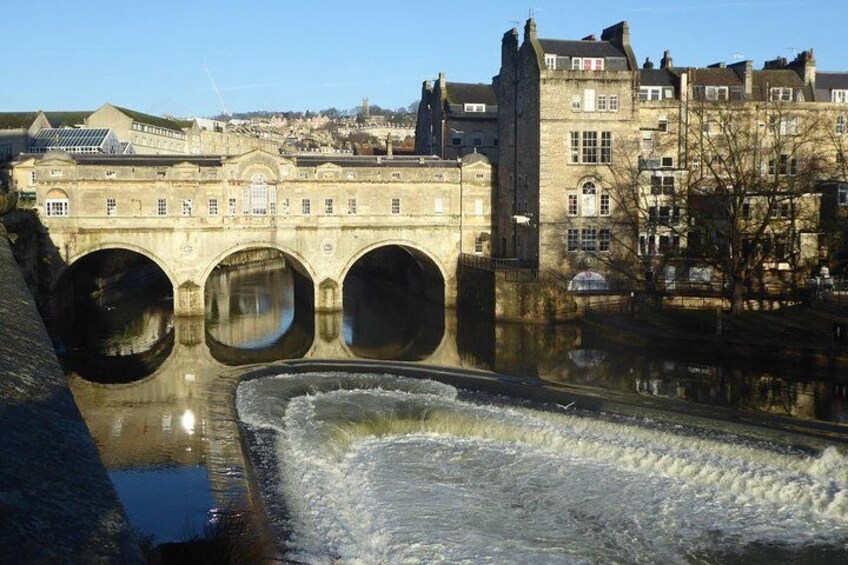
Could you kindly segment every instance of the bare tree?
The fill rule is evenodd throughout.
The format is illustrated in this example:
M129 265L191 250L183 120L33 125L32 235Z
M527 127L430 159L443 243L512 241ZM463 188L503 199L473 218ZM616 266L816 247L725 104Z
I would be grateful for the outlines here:
M819 201L815 185L828 175L828 160L818 154L825 125L822 112L809 105L774 102L692 101L682 106L681 132L665 137L667 145L680 143L680 161L676 170L664 170L647 155L643 141L618 151L609 171L612 181L609 191L619 211L622 228L620 238L627 240L636 264L649 273L684 260L710 267L723 280L733 313L740 313L750 290L764 288L781 266L798 283L817 245L810 243L818 227Z
M687 152L688 157L687 214L692 232L701 242L696 251L701 259L721 273L728 286L732 313L742 312L747 291L756 283L765 284L765 264L786 262L796 284L805 258L801 233L816 231L819 209L816 185L826 172L824 162L816 152L822 128L821 113L796 104L768 103L752 104L730 102L719 104L704 102L688 108Z

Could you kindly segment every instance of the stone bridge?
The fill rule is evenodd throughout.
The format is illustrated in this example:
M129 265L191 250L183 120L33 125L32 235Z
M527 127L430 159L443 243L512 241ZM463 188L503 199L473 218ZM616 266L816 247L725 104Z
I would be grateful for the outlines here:
M50 284L51 290L81 258L101 250L124 249L140 254L157 264L174 288L174 306L176 315L202 315L204 311L204 288L211 271L233 253L251 249L275 249L282 252L307 285L316 311L341 311L343 284L353 264L374 250L394 246L411 254L422 272L443 284L445 304L449 307L455 303L457 261L461 253L488 253L491 228L493 169L483 155L473 154L458 162L425 157L285 157L258 150L238 156L168 156L72 155L62 152L26 156L13 163L12 177L16 190L33 195L49 241Z

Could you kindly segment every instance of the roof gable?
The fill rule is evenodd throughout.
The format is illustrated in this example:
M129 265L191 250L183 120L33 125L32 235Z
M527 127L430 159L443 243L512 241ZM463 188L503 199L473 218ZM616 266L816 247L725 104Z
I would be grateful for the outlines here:
M193 121L185 121L151 115L121 107L115 106L116 109L136 122L156 127L177 131L181 131L185 128L191 128Z

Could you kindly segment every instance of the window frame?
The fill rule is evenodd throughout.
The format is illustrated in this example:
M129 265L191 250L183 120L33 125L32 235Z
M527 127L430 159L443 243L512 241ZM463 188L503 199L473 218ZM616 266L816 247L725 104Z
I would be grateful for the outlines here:
M45 200L45 215L48 217L69 217L69 198L54 198Z

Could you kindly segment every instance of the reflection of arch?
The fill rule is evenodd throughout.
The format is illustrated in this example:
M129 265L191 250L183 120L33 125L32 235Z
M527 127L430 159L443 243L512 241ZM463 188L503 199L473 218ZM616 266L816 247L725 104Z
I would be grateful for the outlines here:
M358 261L369 253L380 248L399 247L404 249L409 252L417 259L419 254L424 256L434 265L439 272L443 280L446 284L449 279L448 273L436 255L424 247L417 243L406 240L390 240L376 243L367 246L361 249L351 257L342 270L338 279L342 286L350 270Z
M273 243L265 242L253 242L238 245L230 248L216 256L205 269L200 278L199 284L204 288L209 277L214 269L225 259L234 254L242 251L262 249L273 249L281 252L292 263L292 267L302 275L306 276L314 283L317 278L315 272L302 255L288 248Z
M87 256L100 251L119 250L123 250L133 252L143 256L153 262L164 273L171 283L174 290L179 286L177 278L162 259L155 254L144 248L136 245L125 243L103 243L78 254L68 259L65 266L57 272L51 284L51 294L59 280L67 273L69 269L81 259Z

